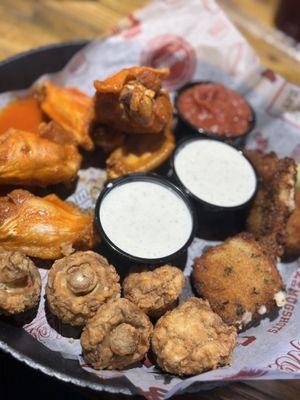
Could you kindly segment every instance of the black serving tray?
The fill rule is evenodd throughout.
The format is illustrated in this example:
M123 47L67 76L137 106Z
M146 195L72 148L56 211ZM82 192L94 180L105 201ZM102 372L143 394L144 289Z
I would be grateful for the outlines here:
M119 377L117 382L111 380L106 385L95 376L87 372L81 368L78 361L64 359L61 354L50 350L40 343L19 326L7 322L5 318L0 318L0 349L10 354L15 358L33 368L41 371L47 375L68 383L98 391L121 392L131 394L130 385L127 380L122 382ZM77 41L51 45L32 50L10 58L0 63L0 93L7 91L24 89L29 87L41 74L56 72L63 68L75 53L89 42L85 40Z

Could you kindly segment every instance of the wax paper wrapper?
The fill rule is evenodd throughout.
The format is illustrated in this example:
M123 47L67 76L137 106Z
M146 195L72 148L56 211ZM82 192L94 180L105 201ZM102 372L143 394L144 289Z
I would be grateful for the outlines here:
M257 123L247 142L248 147L261 149L266 152L273 150L280 156L292 156L300 163L300 90L270 70L263 68L253 50L213 0L166 0L152 2L145 8L128 17L112 30L111 35L93 42L78 53L61 72L47 77L61 85L73 85L92 95L94 79L102 79L124 67L141 64L156 67L168 66L172 70L165 85L172 93L187 82L195 80L209 80L221 82L243 94L255 110ZM23 328L51 350L61 352L63 357L77 358L83 368L99 377L104 390L143 394L148 399L163 399L184 391L196 391L216 383L244 379L300 379L300 309L298 298L300 287L300 261L278 265L287 287L287 302L275 319L264 318L258 326L249 329L239 335L232 365L196 376L183 379L163 373L153 365L148 359L124 371L94 371L84 363L78 338L66 333L65 328L45 310L43 298L37 316L32 322ZM80 170L80 178L75 192L69 199L84 208L92 208L105 178L105 171L93 168ZM196 238L189 248L185 274L189 278L193 258L200 255L204 247L215 243ZM1 105L23 92L1 94L0 99ZM191 288L188 279L184 297L191 295ZM44 286L47 278L47 270L41 270ZM114 386L118 381L118 389Z

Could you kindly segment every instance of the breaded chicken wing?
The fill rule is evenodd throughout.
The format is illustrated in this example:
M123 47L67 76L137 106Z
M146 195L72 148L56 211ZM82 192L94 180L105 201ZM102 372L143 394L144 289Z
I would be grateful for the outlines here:
M135 304L148 315L152 317L159 317L169 310L175 307L178 299L184 287L185 279L181 270L170 265L165 265L152 271L146 270L131 273L124 279L123 286L124 297L131 301Z
M36 91L42 110L51 120L58 124L68 132L71 134L72 142L80 146L86 150L92 150L94 146L90 135L91 125L93 121L93 100L76 88L70 87L60 87L49 81L45 81Z
M156 135L148 134L141 135L135 134L128 135L124 144L112 152L106 161L107 167L107 178L110 180L129 173L136 172L148 172L153 170L166 161L171 154L175 146L175 138L171 128L167 126L164 132Z
M294 160L287 157L279 160L274 152L267 154L258 151L248 150L246 154L255 166L259 176L259 188L253 205L250 211L247 221L247 231L251 232L252 234L270 249L270 253L274 254L275 257L283 254L286 241L286 227L288 219L295 207L295 201L294 197L296 178L296 165Z
M0 313L11 314L16 314L37 306L40 297L41 287L41 280L39 272L37 268L31 260L23 254L17 251L0 251Z
M282 308L285 299L284 286L282 279L271 258L265 253L265 249L257 242L251 234L243 233L234 237L227 239L224 243L209 249L200 257L194 260L193 280L196 289L199 294L208 300L213 310L222 317L223 321L229 325L234 325L240 330L258 320L277 306Z
M121 131L129 133L149 133L153 134L161 132L169 123L172 117L173 108L168 95L161 87L163 80L168 74L169 70L165 68L158 70L148 67L133 67L124 69L103 81L95 80L94 85L96 90L95 99L95 119L97 123L107 125L112 128Z
M299 188L296 192L296 207L295 209L290 216L288 220L287 227L287 239L286 246L285 251L286 249L286 254L293 256L300 255L300 190Z
M108 263L106 259L97 253L90 251L80 251L56 261L53 265L48 275L48 279L46 289L46 294L49 307L52 312L65 323L80 326L85 325L88 319L95 315L98 308L103 304L112 299L115 299L120 293L119 277L114 267Z
M100 307L94 317L88 320L81 337L81 344L85 361L96 369L122 369L142 359L145 354L148 350L150 345L150 336L152 332L152 325L147 316L135 305L128 300L123 298L119 298L108 302Z
M42 198L34 195L25 190L15 190L4 197L0 197L0 248L7 250L18 250L31 257L35 257L43 259L56 259L71 253L76 249L86 250L91 248L95 245L97 238L95 233L93 217L87 213L81 211L73 205L59 199L56 195L52 194L46 196Z
M214 369L231 363L232 353L236 343L236 331L234 327L227 326L218 315L213 312L208 302L198 298L192 297L173 310L168 312L159 319L154 329L151 340L152 349L156 355L158 364L165 372L181 376L186 375L196 375L208 370Z
M81 161L81 156L78 151L76 146L69 144L57 144L52 141L42 138L34 133L11 129L0 136L0 185L7 185L46 186L69 181L74 180L80 167Z

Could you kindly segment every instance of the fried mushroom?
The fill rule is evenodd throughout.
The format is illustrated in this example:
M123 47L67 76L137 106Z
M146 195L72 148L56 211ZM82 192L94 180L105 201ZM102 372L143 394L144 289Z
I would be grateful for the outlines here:
M272 310L284 305L284 284L272 258L268 254L263 246L258 243L251 234L244 233L228 239L224 243L209 249L200 257L194 260L193 280L196 290L200 295L208 300L214 312L221 316L225 323L236 326L240 330L253 323Z
M91 251L82 252L80 251L56 261L53 265L49 273L46 289L46 295L49 307L52 313L62 320L65 323L76 326L81 326L85 324L87 320L93 316L101 305L106 302L117 297L120 292L119 278L113 266L108 264L107 260L100 255Z
M184 275L181 270L170 265L166 265L150 271L135 272L126 277L123 284L124 297L131 301L135 304L148 315L152 317L158 317L162 315L167 311L175 307L178 298L182 292L185 281Z
M38 304L41 290L41 279L38 269L30 259L18 251L4 251L0 253L0 313L9 314L17 314L29 309L33 308Z
M111 301L101 306L94 317L88 321L81 336L81 344L85 361L96 369L122 369L140 360L149 349L150 341L150 336L152 332L152 325L147 316L135 305L125 298L121 298Z
M229 364L230 364L232 356L232 352L236 342L236 328L227 326L217 314L212 311L208 302L198 298L192 297L173 310L168 312L159 319L154 329L151 341L152 348L157 358L157 362L161 369L166 372L178 375L194 375Z

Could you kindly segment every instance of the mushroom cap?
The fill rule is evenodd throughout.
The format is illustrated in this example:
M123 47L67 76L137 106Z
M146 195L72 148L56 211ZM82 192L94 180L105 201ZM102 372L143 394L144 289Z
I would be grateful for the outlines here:
M38 304L41 290L41 280L39 272L37 268L31 260L23 254L18 251L4 251L0 253L0 312L7 314L17 314L34 307Z
M114 267L108 263L106 259L100 255L92 251L79 251L71 255L55 261L48 275L48 279L46 287L46 295L50 311L65 323L77 326L85 325L86 321L94 315L99 307L106 302L119 296L120 292L119 277Z

